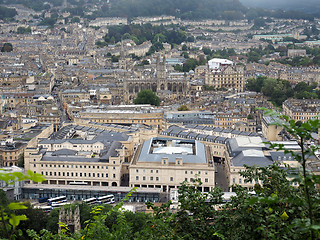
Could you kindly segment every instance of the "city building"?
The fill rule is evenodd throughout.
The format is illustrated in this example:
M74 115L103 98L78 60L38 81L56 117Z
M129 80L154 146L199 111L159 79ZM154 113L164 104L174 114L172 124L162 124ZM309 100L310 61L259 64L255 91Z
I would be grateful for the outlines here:
M215 169L208 149L204 144L194 140L179 139L160 137L152 138L140 145L137 150L129 168L130 184L131 187L153 188L160 188L164 192L169 192L171 188L176 188L181 185L182 182L192 183L194 179L200 179L202 182L201 190L207 192L211 190L215 185L214 177Z
M74 183L80 182L87 185L94 186L120 186L125 174L129 171L125 167L130 162L134 146L133 138L124 133L119 132L73 125L68 125L55 134L49 139L41 140L36 147L30 148L26 148L25 153L25 170L30 170L44 175L47 180L41 184L64 185L68 185Z
M240 92L244 91L245 78L244 77L244 69L242 66L238 66L234 65L232 61L225 59L213 59L208 62L207 67L205 74L205 85L212 86L216 89L229 89L234 90Z
M320 100L318 99L287 99L283 104L283 114L296 121L306 122L307 120L312 119L320 119L319 112L320 114Z

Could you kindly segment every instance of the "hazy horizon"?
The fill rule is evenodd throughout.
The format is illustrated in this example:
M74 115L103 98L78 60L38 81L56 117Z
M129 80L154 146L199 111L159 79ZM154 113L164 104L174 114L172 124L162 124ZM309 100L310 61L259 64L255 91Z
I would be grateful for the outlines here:
M267 1L263 0L240 0L241 3L247 7L258 7L272 9L294 10L296 10L310 12L316 12L320 10L319 4L319 0L303 0L305 1L297 0L271 0Z

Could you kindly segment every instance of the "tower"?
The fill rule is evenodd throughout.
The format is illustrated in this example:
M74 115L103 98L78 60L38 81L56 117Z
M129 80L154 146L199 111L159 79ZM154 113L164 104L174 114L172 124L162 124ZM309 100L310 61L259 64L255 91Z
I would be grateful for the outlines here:
M79 206L77 206L74 212L73 212L71 208L66 211L63 205L60 209L59 214L59 222L65 223L68 227L69 231L72 233L79 231L80 231L81 227L80 222L80 213ZM61 231L61 227L59 227L59 234Z
M157 56L156 67L156 71L157 87L157 91L164 90L168 90L168 86L166 70L166 59L164 55L161 62L161 56L159 55Z
M119 68L121 69L125 69L126 71L126 56L124 48L123 42L121 39L121 47L120 51L119 64Z

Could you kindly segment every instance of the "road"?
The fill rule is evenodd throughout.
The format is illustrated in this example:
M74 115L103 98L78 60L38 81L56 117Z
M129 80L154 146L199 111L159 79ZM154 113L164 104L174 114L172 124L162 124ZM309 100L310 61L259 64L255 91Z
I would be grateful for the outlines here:
M215 177L216 186L217 186L221 187L224 192L228 192L229 190L229 185L227 179L227 177L225 173L224 164L221 164L215 163L216 170Z

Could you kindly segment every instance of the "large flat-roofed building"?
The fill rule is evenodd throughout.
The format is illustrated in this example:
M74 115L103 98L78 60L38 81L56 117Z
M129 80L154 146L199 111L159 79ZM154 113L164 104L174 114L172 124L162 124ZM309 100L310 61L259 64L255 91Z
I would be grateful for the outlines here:
M197 178L201 179L203 185L201 186L202 190L208 192L215 186L214 175L215 168L207 147L201 142L194 140L179 139L160 137L155 138L151 138L138 148L135 156L129 168L130 183L130 187L156 188L160 188L165 192L169 191L170 189L179 187L183 181L190 182Z
M246 182L244 177L240 175L240 172L244 171L246 166L253 167L251 166L264 167L269 166L278 161L283 167L286 164L291 167L295 167L299 166L298 161L293 158L290 154L285 154L283 150L281 151L272 150L269 148L269 144L265 144L263 139L260 137L241 137L237 138L229 139L226 144L227 151L226 152L226 158L227 160L226 171L229 181L229 186L240 185L244 187L251 188L256 184L263 184L262 180L255 180L250 182ZM284 149L295 151L299 151L299 147L296 141L279 141L270 143L276 144L275 143L283 145Z
M310 119L320 119L320 100L318 99L288 99L290 100L286 100L283 104L283 114L296 121L298 121L305 122Z
M227 151L226 152L226 171L229 181L229 186L237 184L248 188L254 186L255 182L245 182L243 177L240 174L240 172L245 170L245 166L267 166L272 164L271 159L266 156L264 150L268 149L267 148L263 141L262 137L240 137L238 138L229 139L226 144Z
M68 125L50 138L40 141L36 147L25 149L25 169L35 172L43 174L47 180L43 184L63 185L67 185L74 182L81 182L93 186L120 186L123 175L128 172L125 166L128 166L134 149L134 143L132 137L125 133L109 130L72 125Z

